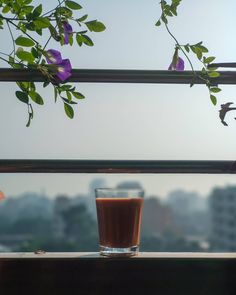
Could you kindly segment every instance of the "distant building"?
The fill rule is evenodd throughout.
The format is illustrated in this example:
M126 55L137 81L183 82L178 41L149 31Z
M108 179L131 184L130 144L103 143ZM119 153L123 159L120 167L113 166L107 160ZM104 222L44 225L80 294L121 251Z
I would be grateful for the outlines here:
M53 223L54 235L59 238L59 237L63 237L64 233L65 225L62 218L62 213L69 209L71 205L71 199L66 195L58 195L55 200L54 203L54 214Z
M143 217L142 226L142 231L145 236L148 235L152 235L157 236L161 235L166 232L179 233L178 229L175 224L172 210L167 206L162 204L156 196L151 196L151 197L144 199Z
M222 188L218 188L214 189L210 196L210 201L209 206L210 204L211 220L211 246L213 251L217 251L232 252L236 251L236 189L235 185L230 187Z
M206 211L207 207L207 203L206 198L201 197L197 192L189 192L182 190L175 190L171 192L170 192L168 196L167 197L167 203L172 209L175 213L182 215L190 214L197 211Z
M170 193L167 197L166 204L172 209L175 223L185 238L191 241L196 241L200 245L209 245L209 241L210 221L208 207L208 202L207 198L202 197L196 192L190 192L182 190L175 190ZM203 247L200 248L206 248L205 246Z

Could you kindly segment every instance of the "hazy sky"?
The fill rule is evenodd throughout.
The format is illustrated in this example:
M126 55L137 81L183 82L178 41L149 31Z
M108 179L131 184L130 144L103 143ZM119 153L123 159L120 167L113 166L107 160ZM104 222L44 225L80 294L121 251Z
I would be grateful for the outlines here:
M87 98L79 104L74 120L66 119L62 102L54 103L52 89L41 90L46 101L44 106L35 106L35 117L30 128L26 128L27 112L24 105L15 98L14 92L16 88L14 83L1 83L0 126L1 141L0 150L0 159L18 159L22 158L37 159L151 159L234 160L236 152L236 114L230 114L227 118L229 128L222 125L218 117L219 104L231 101L235 102L236 86L222 86L223 91L218 96L219 102L217 108L211 104L206 87L198 85L191 88L187 85L129 84L109 84L81 83L76 86ZM131 0L109 1L96 1L88 0L79 2L83 7L81 14L89 13L90 19L98 19L104 22L107 28L104 33L90 34L95 43L95 47L63 47L63 58L70 58L74 68L131 69L167 69L173 55L174 43L163 28L154 27L160 13L158 1ZM236 43L235 33L236 21L235 17L236 1L228 0L226 5L224 1L209 0L205 1L183 0L179 10L179 16L170 22L170 27L182 44L203 41L213 55L217 57L216 62L235 61ZM114 186L120 181L138 179L149 193L164 196L167 192L176 188L183 188L189 190L197 190L203 194L207 194L213 185L236 184L236 177L227 175L107 175L107 186ZM44 188L51 195L61 192L71 194L87 191L91 179L101 177L97 175L58 175L1 174L0 179L0 188L8 194L17 194L28 190L37 191ZM8 52L11 45L8 33L0 31L1 40L7 40L1 46L1 51ZM57 48L56 44L52 42L48 48ZM196 69L200 68L199 64L194 62Z

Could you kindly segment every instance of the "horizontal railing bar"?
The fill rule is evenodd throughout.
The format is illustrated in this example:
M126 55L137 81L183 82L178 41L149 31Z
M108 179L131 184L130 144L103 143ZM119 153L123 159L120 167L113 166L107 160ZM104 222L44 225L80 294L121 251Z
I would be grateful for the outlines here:
M25 259L32 260L30 261L37 260L55 260L71 259L79 260L77 259L99 260L103 260L107 258L100 255L99 252L54 252L38 251L33 252L0 252L0 261L7 261L5 260L11 261L9 260L15 261ZM164 260L168 259L173 260L183 260L181 259L198 260L204 259L213 260L236 260L236 252L175 252L141 252L136 256L132 257L132 260L148 260L153 259L160 260ZM116 260L116 258L110 257L109 260Z
M170 160L97 160L40 160L42 159L35 160L31 159L23 160L5 160L0 160L0 173L109 173L148 173L152 174L159 173L186 173L209 174L236 174L236 161L214 161Z
M213 63L208 65L208 68L216 67L216 68L220 67L231 68L236 68L236 62L228 62L224 63Z
M196 71L197 76L194 78L192 71L178 71L156 70L133 70L91 69L74 69L71 76L68 80L68 82L81 82L104 83L149 83L172 84L205 84L204 80L200 78L201 73L200 71ZM0 82L30 81L35 82L45 82L45 76L38 70L20 69L16 69L0 68ZM213 84L236 84L236 72L232 71L219 71L220 76L211 80Z

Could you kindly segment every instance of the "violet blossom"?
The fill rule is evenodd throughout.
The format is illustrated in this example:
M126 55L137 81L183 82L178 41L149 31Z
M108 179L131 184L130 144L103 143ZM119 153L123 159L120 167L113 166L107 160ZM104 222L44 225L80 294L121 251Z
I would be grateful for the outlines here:
M168 66L168 70L170 70L183 71L184 69L184 60L178 56L178 48L176 48L173 56L172 61L169 67Z
M46 51L45 54L46 59L49 64L57 64L62 62L62 57L60 52L56 50L52 49L50 49Z
M67 22L65 21L63 22L64 36L64 44L68 44L69 42L69 37L73 32L72 26Z
M59 79L60 82L62 82L66 80L67 78L71 76L71 73L72 67L69 59L62 59L61 53L59 51L52 49L45 51L45 56L47 61L51 66L55 72L55 77Z
M69 59L63 59L61 63L57 64L57 71L56 75L59 79L61 81L65 81L67 78L71 76L71 73L72 67Z

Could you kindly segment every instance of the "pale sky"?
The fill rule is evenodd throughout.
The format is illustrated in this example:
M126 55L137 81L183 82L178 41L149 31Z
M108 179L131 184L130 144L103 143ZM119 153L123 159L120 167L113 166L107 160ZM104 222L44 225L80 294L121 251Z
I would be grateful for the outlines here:
M64 114L62 102L54 103L52 89L41 90L46 102L44 106L34 106L35 117L30 128L26 128L27 112L24 105L18 101L14 94L16 88L14 83L0 83L1 94L0 115L0 131L1 139L0 158L6 159L148 159L159 160L163 159L196 160L234 160L236 152L236 114L230 114L227 118L229 128L222 125L218 117L218 112L221 103L235 101L236 86L222 86L223 91L218 96L218 106L214 107L210 101L206 87L197 84L192 88L187 85L129 84L104 84L86 83L77 85L77 89L85 95L86 99L79 104L73 120L68 119ZM74 68L115 69L138 69L163 70L168 68L174 49L174 43L162 26L158 28L154 26L160 14L158 1L130 0L90 1L79 1L84 8L82 14L88 13L91 19L101 20L107 28L105 32L89 35L95 43L95 47L63 47L62 56L70 59ZM115 186L118 182L128 180L139 180L149 194L164 196L173 189L182 188L188 190L196 190L205 195L216 185L236 184L236 176L224 175L85 175L0 174L0 187L7 195L44 189L52 196L58 193L74 194L87 192L90 181L95 178L105 177L107 186ZM216 56L216 62L234 62L236 54L235 20L236 2L232 0L227 0L227 5L222 1L211 0L205 1L183 0L179 9L179 16L170 22L170 28L182 44L203 41L210 51L210 55ZM8 52L11 45L8 33L0 31L1 39L7 40L1 46L1 51ZM48 48L58 48L57 44L51 43ZM201 67L198 63L193 62L197 70ZM188 65L186 60L186 69L190 69Z

